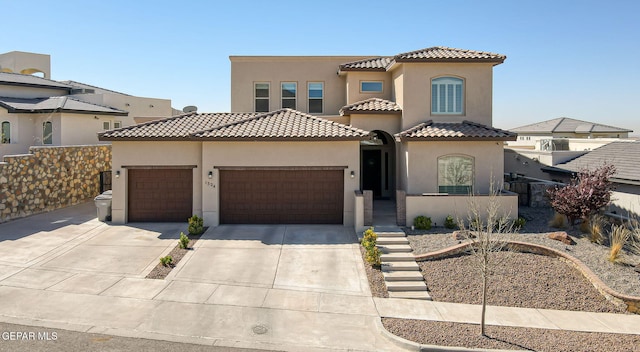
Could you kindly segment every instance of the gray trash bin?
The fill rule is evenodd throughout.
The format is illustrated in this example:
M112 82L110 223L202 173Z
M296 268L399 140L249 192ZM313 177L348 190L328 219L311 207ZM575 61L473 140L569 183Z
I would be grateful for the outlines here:
M106 191L94 198L95 204L97 208L97 216L99 221L105 221L110 220L111 215L112 195L112 191Z

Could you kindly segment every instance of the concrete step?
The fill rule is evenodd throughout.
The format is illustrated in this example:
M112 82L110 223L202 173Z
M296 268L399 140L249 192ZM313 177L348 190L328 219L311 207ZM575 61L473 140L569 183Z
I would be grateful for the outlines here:
M405 244L396 244L392 245L379 245L377 246L382 252L386 254L391 253L411 253L412 249L409 245Z
M383 272L400 271L420 271L418 264L414 261L411 262L405 261L404 262L400 261L401 262L383 262L381 267Z
M396 232L395 231L393 232L376 232L378 238L383 237L406 237L406 235L404 232L400 231Z
M409 244L409 240L405 237L384 237L382 238L378 237L377 242L378 245L384 245L382 246L388 245Z
M417 271L392 271L388 272L383 272L383 274L385 281L424 281L424 278L421 272Z
M427 291L389 291L388 293L390 298L416 299L427 300L431 301L432 299L430 295Z
M387 289L389 291L427 291L427 288L424 282L420 281L388 281L384 283L386 283Z
M411 253L391 253L387 254L382 254L381 256L381 260L382 262L395 261L411 261L415 262L415 256Z

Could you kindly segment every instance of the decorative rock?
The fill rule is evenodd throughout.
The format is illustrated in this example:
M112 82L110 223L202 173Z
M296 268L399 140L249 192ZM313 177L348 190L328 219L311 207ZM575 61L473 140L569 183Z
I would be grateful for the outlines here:
M562 231L558 231L560 232L555 232L549 233L548 238L562 242L568 245L573 245L576 243L575 242L566 232Z
M458 241L463 240L470 238L474 238L477 236L467 230L457 230L453 232L453 239Z
M636 265L634 269L636 272L640 273L640 263Z

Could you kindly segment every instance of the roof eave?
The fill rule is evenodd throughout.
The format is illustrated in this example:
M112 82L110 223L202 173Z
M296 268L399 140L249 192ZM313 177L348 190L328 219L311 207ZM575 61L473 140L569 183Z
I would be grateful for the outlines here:
M495 141L513 141L517 140L517 137L430 137L408 136L399 136L400 141L488 141L486 142Z
M406 58L394 58L395 62L400 63L492 63L496 65L502 64L506 58L502 59L468 59L452 58L446 59L448 58L436 59L426 58L422 59Z
M51 113L71 113L78 114L99 115L122 116L128 116L129 112L124 112L116 111L112 112L96 111L81 110L63 109L17 109L9 107L1 103L0 105L7 108L8 112L13 113L28 114Z
M382 115L389 114L402 114L402 111L392 110L393 111L377 110L345 110L340 112L343 116L347 116L353 114L378 114Z
M25 87L40 88L53 89L70 91L73 87L63 87L54 85L38 84L29 83L17 82L12 82L2 81L0 84L1 85L21 86Z

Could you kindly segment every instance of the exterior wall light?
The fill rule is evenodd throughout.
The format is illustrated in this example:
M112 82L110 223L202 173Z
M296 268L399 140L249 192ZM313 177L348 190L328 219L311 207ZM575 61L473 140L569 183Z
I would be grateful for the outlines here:
M213 171L209 171L208 174L208 178L211 179L212 179L213 175Z
M120 177L120 170L117 170L115 174L115 177L118 178Z
M351 171L350 174L350 178L353 178L351 179L355 178L355 171Z

